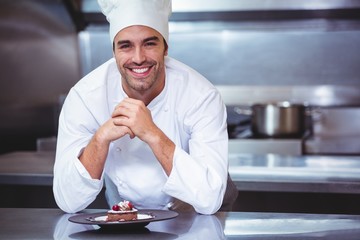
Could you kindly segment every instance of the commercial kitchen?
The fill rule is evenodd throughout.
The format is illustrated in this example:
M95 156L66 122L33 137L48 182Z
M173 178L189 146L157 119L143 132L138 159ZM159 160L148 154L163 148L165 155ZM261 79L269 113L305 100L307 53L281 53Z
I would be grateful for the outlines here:
M52 194L53 167L55 156L58 115L67 92L78 80L112 56L112 48L108 38L108 25L95 0L1 0L0 5L0 63L1 68L0 95L0 191L0 239L80 239L93 238L142 239L146 237L152 239L288 239L360 239L360 2L348 0L303 0L299 1L265 0L173 0L173 13L170 19L169 55L189 65L209 79L220 92L227 108L229 141L229 172L240 193L231 212L219 212L210 216L184 212L173 218L149 223L143 228L125 229L106 231L95 224L78 224L67 220L74 214L65 214L57 207ZM91 214L108 209L103 192L82 214Z

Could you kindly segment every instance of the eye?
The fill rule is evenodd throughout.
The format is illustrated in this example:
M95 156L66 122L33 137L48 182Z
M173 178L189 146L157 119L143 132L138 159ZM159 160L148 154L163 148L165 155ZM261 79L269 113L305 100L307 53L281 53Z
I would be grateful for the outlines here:
M126 40L122 41L118 41L117 44L117 49L120 50L124 50L124 51L129 49L133 46L131 42Z
M155 46L158 44L154 41L148 41L150 42L146 42L145 45L146 46Z
M130 44L121 44L117 47L120 49L124 49L123 50L130 48Z

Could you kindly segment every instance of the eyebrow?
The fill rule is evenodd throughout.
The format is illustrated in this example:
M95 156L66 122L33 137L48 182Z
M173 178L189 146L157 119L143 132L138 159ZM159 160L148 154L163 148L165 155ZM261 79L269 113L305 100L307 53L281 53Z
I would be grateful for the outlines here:
M143 43L151 41L159 41L159 38L156 36L151 36L153 37L149 37L142 40L142 44ZM129 40L119 40L117 43L117 45L125 44L129 44L132 42Z
M117 45L125 44L129 44L131 42L128 40L119 40L117 43Z
M143 40L143 44L144 42L153 41L159 41L159 38L156 36L151 36L153 37L146 38Z

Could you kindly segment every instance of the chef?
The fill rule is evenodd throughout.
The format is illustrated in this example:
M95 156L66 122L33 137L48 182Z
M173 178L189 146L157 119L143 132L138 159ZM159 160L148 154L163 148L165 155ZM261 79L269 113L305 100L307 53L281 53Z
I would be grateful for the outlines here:
M98 0L99 4L110 25L109 34L113 49L113 57L83 78L69 91L60 115L54 175L53 190L56 202L63 211L71 213L81 211L93 202L105 184L107 202L111 206L123 199L130 201L139 209L191 209L202 214L212 214L231 205L236 198L237 192L228 174L228 141L225 106L217 89L204 77L186 65L167 56L169 39L168 19L171 13L171 0Z

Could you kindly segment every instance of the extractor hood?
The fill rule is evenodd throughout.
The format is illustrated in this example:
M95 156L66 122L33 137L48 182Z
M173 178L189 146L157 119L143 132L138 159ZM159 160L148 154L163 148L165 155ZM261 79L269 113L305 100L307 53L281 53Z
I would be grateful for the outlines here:
M170 21L227 21L250 20L274 20L314 18L324 18L359 19L360 1L354 0L303 0L299 1L279 0L199 0L195 1L191 0L172 0L173 12ZM106 20L100 9L96 0L63 0L69 10L78 29L83 30L88 24L95 23L106 23Z

